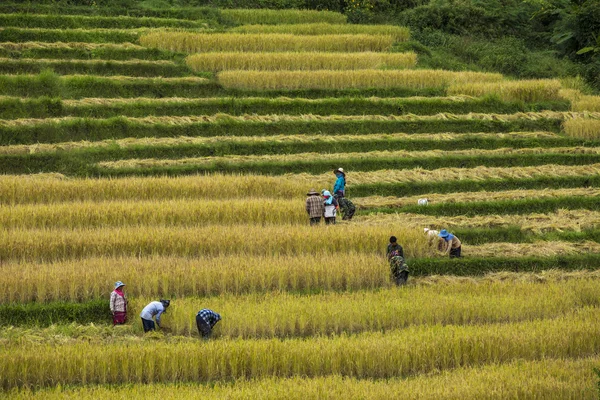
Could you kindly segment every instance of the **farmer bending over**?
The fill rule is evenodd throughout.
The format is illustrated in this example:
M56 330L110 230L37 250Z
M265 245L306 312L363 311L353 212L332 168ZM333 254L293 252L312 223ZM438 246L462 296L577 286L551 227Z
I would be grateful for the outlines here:
M166 311L170 304L170 300L161 300L159 301L154 301L148 304L142 311L140 315L145 333L152 330L155 330L155 325L153 318L154 316L156 320L156 324L160 329L161 325L160 319L162 314Z
M450 233L445 229L444 229L439 232L439 237L443 239L445 243L444 254L449 256L451 258L461 258L461 241L454 235Z
M196 321L198 330L203 339L208 340L211 335L213 327L221 320L221 315L209 309L203 309L198 312L196 317Z

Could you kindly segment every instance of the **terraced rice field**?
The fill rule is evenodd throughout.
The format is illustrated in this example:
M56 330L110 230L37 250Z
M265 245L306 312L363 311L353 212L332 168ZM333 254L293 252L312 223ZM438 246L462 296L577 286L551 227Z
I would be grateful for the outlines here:
M515 81L498 74L422 69L415 53L397 52L397 44L411 38L406 27L347 24L344 16L333 12L211 9L128 10L67 7L0 5L0 282L0 397L17 399L92 398L246 398L585 399L597 398L595 367L600 367L600 97L582 94L557 80ZM358 207L353 221L311 228L303 206L308 189L332 189L337 167L347 170L347 194ZM398 288L392 283L384 249L391 234L404 246L411 275L408 285ZM436 253L422 228L451 229L463 242L463 258L450 260ZM138 315L145 303L169 297L172 305L162 319L166 330L144 335ZM129 323L113 328L107 300L116 280L124 280L129 298ZM200 341L194 320L197 311L207 306L223 315L211 341Z

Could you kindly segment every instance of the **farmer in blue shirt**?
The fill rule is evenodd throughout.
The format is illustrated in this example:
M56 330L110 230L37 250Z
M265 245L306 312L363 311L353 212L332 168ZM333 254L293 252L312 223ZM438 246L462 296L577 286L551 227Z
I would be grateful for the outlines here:
M156 320L156 324L160 329L161 325L160 320L162 313L166 312L166 311L170 304L170 300L162 300L158 301L154 301L148 304L142 311L140 315L143 324L144 332L155 330L155 324L153 320L154 316Z
M345 174L343 168L339 168L333 171L337 178L333 190L333 194L338 203L343 215L343 220L351 220L355 212L355 207L353 203L345 197L345 187L346 183Z
M199 332L203 339L208 340L211 335L213 327L221 320L221 316L217 313L209 309L203 309L198 312L196 317L197 327Z

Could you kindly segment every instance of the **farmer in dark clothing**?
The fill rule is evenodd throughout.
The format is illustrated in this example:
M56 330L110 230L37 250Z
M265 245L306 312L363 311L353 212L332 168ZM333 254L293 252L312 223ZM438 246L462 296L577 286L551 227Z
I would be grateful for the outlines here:
M345 197L345 187L346 183L345 174L343 168L339 168L333 171L337 178L333 188L333 192L334 196L338 202L343 215L342 220L351 220L355 212L355 207L353 203Z
M394 235L390 237L390 242L387 247L387 256L392 276L396 284L399 286L406 284L409 274L407 265L405 261L404 256L403 249L401 245L397 243L397 239Z
M323 201L319 193L312 189L307 193L306 206L306 210L309 216L310 220L310 225L319 225L321 220L324 215L325 210Z
M203 339L208 340L211 335L213 327L221 320L221 316L217 313L209 309L203 309L198 312L196 317L196 321L198 330Z

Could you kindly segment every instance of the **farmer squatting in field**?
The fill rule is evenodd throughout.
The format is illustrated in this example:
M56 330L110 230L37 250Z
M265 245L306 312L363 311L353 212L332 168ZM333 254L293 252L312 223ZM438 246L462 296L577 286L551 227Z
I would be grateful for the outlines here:
M204 340L208 340L211 336L213 327L221 320L221 316L217 313L212 310L208 309L201 309L196 316L196 321L198 330L200 335Z

